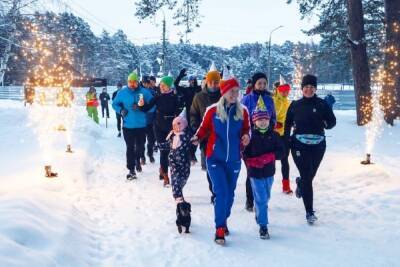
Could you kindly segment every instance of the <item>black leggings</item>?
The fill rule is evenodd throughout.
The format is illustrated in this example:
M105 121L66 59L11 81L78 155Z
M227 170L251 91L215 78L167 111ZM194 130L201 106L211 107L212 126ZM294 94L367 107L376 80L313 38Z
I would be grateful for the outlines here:
M156 137L160 152L160 166L163 172L167 174L168 174L168 157L170 150L170 145L168 141L166 141L166 138L169 133L170 132L165 132L155 127L155 131Z
M313 187L312 183L320 164L322 160L326 149L326 145L321 145L316 147L311 147L307 149L299 149L295 148L291 150L292 156L297 167L299 171L301 179L299 184L301 193L303 200L306 212L313 212Z
M284 180L289 179L289 174L290 170L288 158L289 158L290 150L289 146L287 145L285 145L285 153L281 160L281 167L282 179ZM282 138L281 136L281 140L284 145L285 143L283 136Z
M145 136L145 128L137 128L131 129L127 128L123 128L123 133L124 139L126 143L127 149L126 151L127 167L132 173L133 171L134 173L136 164L140 164L139 160L144 150Z

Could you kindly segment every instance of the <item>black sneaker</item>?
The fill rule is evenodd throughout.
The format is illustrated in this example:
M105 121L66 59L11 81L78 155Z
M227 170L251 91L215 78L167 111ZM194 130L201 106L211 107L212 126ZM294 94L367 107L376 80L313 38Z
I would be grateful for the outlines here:
M249 212L253 212L254 210L254 204L250 203L251 202L246 201L245 209Z
M259 232L261 240L262 239L270 239L270 236L268 232L268 228L265 226L261 226Z
M297 177L295 181L296 181L296 187L295 194L297 198L301 198L302 196L301 192L300 181L301 177Z
M126 179L130 181L138 178L137 177L137 176L135 172L134 171L132 172L133 171L129 172L129 173L126 177Z
M311 225L315 223L315 222L319 219L315 216L314 211L312 212L307 212L306 217L307 223Z

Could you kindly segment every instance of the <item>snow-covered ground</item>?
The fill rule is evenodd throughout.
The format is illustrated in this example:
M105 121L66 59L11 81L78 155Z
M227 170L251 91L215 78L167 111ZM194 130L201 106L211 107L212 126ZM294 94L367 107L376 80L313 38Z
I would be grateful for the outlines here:
M41 267L47 266L96 267L111 266L277 266L400 266L400 127L385 128L371 156L375 164L367 166L359 165L365 154L364 128L355 126L355 111L337 111L338 126L328 133L328 150L315 181L315 207L320 221L312 227L305 223L303 204L293 196L281 194L280 172L276 175L270 207L270 240L260 240L253 214L244 210L245 194L245 171L241 172L232 215L229 221L231 233L224 248L213 243L213 212L205 174L198 165L192 166L192 172L184 192L187 200L192 203L192 234L178 235L175 224L175 206L170 189L163 188L158 178L158 164L148 164L136 182L125 182L125 146L123 140L116 137L115 120L113 115L107 129L103 119L100 126L87 119L84 107L75 107L69 118L57 119L66 116L68 111L50 107L23 107L23 102L0 100L0 267L20 266ZM45 179L43 165L48 161L59 174L57 179ZM70 137L74 154L64 153ZM67 132L59 132L54 129L61 123L67 126ZM298 174L292 163L291 178Z

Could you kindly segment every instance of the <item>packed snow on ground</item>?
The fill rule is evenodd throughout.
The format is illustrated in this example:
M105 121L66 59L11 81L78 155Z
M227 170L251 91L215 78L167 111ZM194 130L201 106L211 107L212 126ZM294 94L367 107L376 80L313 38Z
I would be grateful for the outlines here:
M50 266L92 267L171 266L400 266L400 253L400 130L398 125L392 128L385 126L372 154L373 165L364 166L359 163L364 157L365 144L364 129L355 125L355 111L337 111L338 125L334 130L328 131L328 150L315 181L315 208L320 221L312 227L306 224L302 202L294 197L281 194L281 175L277 172L270 207L270 240L260 240L253 214L244 210L245 196L245 171L241 171L232 215L228 222L231 233L224 248L214 243L213 211L205 175L198 164L192 167L188 183L184 190L187 201L192 202L192 221L191 234L178 234L175 224L175 205L170 188L163 188L158 178L158 164L147 164L136 182L126 182L124 139L116 138L115 119L113 113L106 129L104 118L98 126L86 116L84 107L75 107L71 110L47 106L24 107L22 102L1 100L0 106L0 266L8 267L19 266L41 267ZM44 177L44 164L50 164L60 177L51 180ZM292 188L294 178L299 173L291 163ZM67 143L71 143L74 154L65 153ZM67 128L66 132L56 130L61 123Z

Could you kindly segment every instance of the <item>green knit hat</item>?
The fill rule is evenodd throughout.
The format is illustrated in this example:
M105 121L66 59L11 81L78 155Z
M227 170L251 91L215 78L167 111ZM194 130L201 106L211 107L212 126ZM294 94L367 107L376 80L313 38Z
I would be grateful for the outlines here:
M169 76L164 76L160 81L160 83L164 83L166 85L170 88L172 87L174 81L173 77Z
M138 76L136 72L131 72L133 73L129 74L128 79L128 81L138 81L138 79L139 81Z

